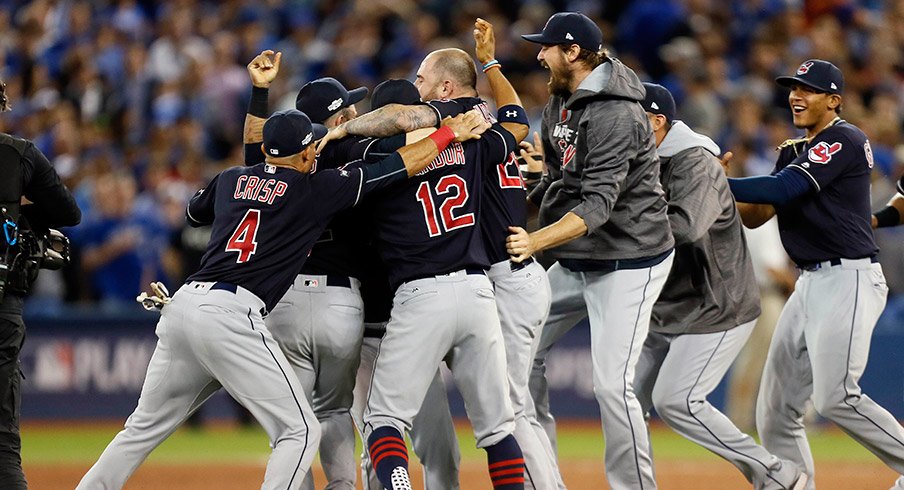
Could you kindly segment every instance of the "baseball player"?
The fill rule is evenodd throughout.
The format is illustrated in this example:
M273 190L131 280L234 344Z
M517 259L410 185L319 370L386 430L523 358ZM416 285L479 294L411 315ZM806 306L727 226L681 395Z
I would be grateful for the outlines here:
M439 371L437 370L409 432L413 450L423 466L425 490L458 490L459 485L460 452L444 383ZM390 316L393 294L388 281L388 272L379 258L367 271L362 284L362 294L365 306L365 329L354 393L354 402L351 412L363 440L365 441L363 416L377 354ZM421 103L420 95L412 82L401 79L390 79L379 84L374 88L371 100L371 110L376 110L388 104L416 105ZM361 457L362 477L365 490L375 490L382 487L370 462L366 447Z
M670 92L659 84L643 83L647 93L642 104L653 128L661 165L660 177L668 202L668 216L676 245L674 263L662 292L653 307L650 330L638 361L634 383L636 395L646 413L654 406L661 419L679 433L733 463L757 489L804 489L808 478L794 463L783 461L765 450L707 401L707 397L721 380L751 334L760 311L760 297L739 215L719 160L720 148L709 138L693 131L681 121L675 120L675 103Z
M514 226L507 247L515 262L525 261L535 252L545 250L556 262L547 270L553 296L550 312L541 336L537 357L540 365L550 346L584 316L590 319L594 393L600 406L605 440L606 476L612 488L656 489L644 415L633 389L635 367L648 331L652 308L665 282L672 263L674 241L668 225L667 206L659 180L659 165L651 127L641 105L645 91L634 72L601 50L602 31L590 18L576 12L553 14L541 33L523 36L526 40L543 45L537 59L550 70L550 99L543 113L543 144L549 170L528 200L539 209L540 229L532 233ZM533 399L541 411L543 398Z
M186 212L188 221L195 225L212 224L212 236L200 268L172 298L161 297L162 315L157 327L158 341L135 412L79 484L78 489L120 489L145 457L221 386L251 411L267 433L273 448L262 489L298 489L312 461L320 430L298 380L262 320L291 286L304 261L292 260L307 255L335 212L355 205L362 196L404 180L405 176L419 172L454 140L464 141L478 136L486 125L475 112L448 121L429 139L407 146L376 164L361 168L310 173L315 157L314 142L327 132L325 127L312 125L306 115L295 110L276 113L264 124L262 149L267 155L265 164L230 168L217 176L191 200Z
M515 436L524 454L528 484L538 488L555 488L562 482L546 434L533 429L527 417L528 381L534 341L547 313L549 300L549 288L544 269L532 260L519 264L511 262L505 248L508 226L526 224L525 189L514 153L515 147L498 165L486 167L479 220L488 254L493 264L488 273L496 292L496 301L503 333L512 402L516 413ZM433 52L426 57L419 68L415 82L422 99L430 101L428 106L399 107L393 106L348 123L340 134L373 134L377 127L392 126L397 120L416 121L410 126L397 128L409 130L476 107L489 115L486 103L477 96L475 71L470 57L460 50L446 49ZM517 95L499 69L499 63L494 58L495 42L491 24L479 18L474 25L478 58L483 64L499 106L520 105ZM419 437L428 428L420 428L414 433ZM430 108L436 111L435 117L430 118Z
M390 279L396 289L392 312L379 353L364 419L369 451L379 479L387 489L411 488L407 473L407 452L402 435L409 427L439 363L446 360L465 400L479 446L486 449L494 488L524 488L522 451L512 434L515 423L504 372L505 355L492 286L484 271L490 264L481 233L482 200L478 197L489 168L495 169L518 146L513 132L523 138L528 123L522 107L512 104L499 108L499 121L479 142L452 149L438 158L426 173L402 192L382 196L374 205L379 206L377 233L381 254L390 269ZM331 130L338 138L351 134L383 136L432 124L440 117L434 108L390 105ZM460 50L441 50L427 56L461 80L474 86L477 72L469 56ZM415 85L425 84L421 73ZM422 371L411 372L411 366L419 366ZM452 82L440 81L445 88Z
M321 425L320 460L330 489L354 489L356 476L354 452L355 432L349 412L353 401L353 391L364 329L364 308L361 292L361 279L367 270L380 261L372 249L359 247L366 236L360 209L343 210L334 217L306 259L299 275L266 320L267 326L292 365ZM358 115L355 106L369 91L363 87L349 91L334 78L322 78L307 83L299 90L295 107L329 129ZM245 135L245 146L259 146L262 136L253 120L265 118L267 110L267 88L278 73L281 56L265 50L248 65L253 85ZM259 151L246 151L246 165L260 164L263 154ZM335 168L341 163L320 156L316 169ZM302 488L314 490L313 478L309 473Z
M729 179L730 187L739 205L745 225L759 225L776 214L783 246L802 272L780 316L768 354L757 405L757 427L764 446L773 453L805 468L813 488L814 463L807 442L803 419L807 400L812 398L816 412L834 422L898 473L904 473L904 430L894 417L862 392L858 383L867 362L872 331L885 304L887 289L870 224L870 175L873 163L869 140L861 130L840 118L844 80L840 69L826 61L815 59L802 63L794 75L776 78L777 83L790 88L789 101L794 125L806 131L806 137L782 143L774 171L768 176ZM899 479L896 488L904 488L904 479Z

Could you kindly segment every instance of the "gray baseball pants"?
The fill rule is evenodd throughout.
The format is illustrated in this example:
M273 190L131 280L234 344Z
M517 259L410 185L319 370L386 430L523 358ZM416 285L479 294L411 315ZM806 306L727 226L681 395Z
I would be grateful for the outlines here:
M412 442L412 448L423 466L425 490L459 490L460 453L457 437L448 402L445 385L438 369L430 384L420 409L414 419L409 435ZM352 416L360 432L363 441L367 439L364 435L363 415L376 359L381 343L381 338L364 337L361 351L361 359L355 389L355 400L352 410ZM382 487L371 465L367 449L362 452L362 478L365 490L378 490ZM367 324L371 328L385 328L385 324Z
M293 284L265 321L273 336L282 349L299 379L322 429L320 444L320 460L328 483L326 489L354 490L357 471L355 461L355 431L349 411L353 402L353 391L359 362L363 329L363 303L358 279L349 278L350 287L330 285L327 275L297 275ZM309 473L302 488L306 490L314 490L313 478Z
M156 331L158 342L150 362L137 407L126 421L124 430L118 433L78 485L81 490L120 489L149 453L178 428L190 415L221 387L251 412L269 436L272 452L268 462L262 490L299 489L313 461L320 436L320 428L297 379L288 362L266 327L261 314L264 304L257 296L240 287L234 293L212 288L213 282L191 282L178 290L170 303L164 307Z
M884 308L888 289L881 266L866 259L850 260L842 259L841 264L833 266L827 261L814 271L802 271L793 293L782 311L768 354L757 404L757 427L764 446L772 453L792 461L804 468L811 478L809 488L813 489L814 464L807 440L803 419L806 403L811 397L816 411L833 422L898 473L904 474L904 430L893 416L863 393L858 383L867 363L872 332L878 318Z
M635 367L648 332L652 307L664 286L674 258L672 252L661 262L651 267L603 272L573 272L556 263L548 269L552 298L550 312L541 336L532 376L540 376L544 371L543 360L553 344L583 318L589 317L591 333L591 351L594 393L600 406L602 425L605 436L605 463L607 479L611 488L652 490L656 488L647 429L643 412L634 392ZM534 399L538 420L552 421L548 406L545 381L532 379L532 391L538 395ZM555 439L552 425L551 442Z
M521 447L525 462L525 484L527 488L546 489L559 488L562 480L551 444L545 432L535 430L528 415L533 412L528 383L540 332L548 314L551 294L547 274L541 265L534 261L513 271L513 262L506 260L491 266L488 275L495 288L497 306L505 347L510 397L515 414L515 437Z
M713 452L735 465L758 490L773 490L790 488L797 479L801 471L795 464L780 459L755 442L752 437L740 431L730 420L707 401L707 397L718 385L748 339L756 323L755 320L729 330L715 333L674 335L649 332L636 368L635 392L645 413L653 407L664 422L681 435Z
M505 352L492 284L483 273L475 274L462 270L448 274L405 282L396 291L390 320L378 354L364 418L367 437L375 427L390 426L403 434L409 430L441 362L445 360L465 401L466 409L474 430L477 446L482 448L496 444L514 431L514 414L509 397L505 368Z

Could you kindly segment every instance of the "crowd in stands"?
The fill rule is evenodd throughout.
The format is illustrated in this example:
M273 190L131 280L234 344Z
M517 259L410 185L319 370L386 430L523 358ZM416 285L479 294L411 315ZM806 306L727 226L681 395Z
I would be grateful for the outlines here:
M870 138L875 159L874 208L881 207L892 193L904 163L904 58L904 0L618 0L614 1L470 0L299 0L151 1L0 0L0 76L7 84L14 111L0 118L0 130L34 140L77 196L84 215L81 226L67 231L75 248L75 264L65 274L43 274L33 300L46 303L97 302L110 308L134 307L134 296L153 279L176 287L197 265L206 242L205 232L184 227L183 211L188 198L221 168L242 163L242 125L251 85L244 65L264 48L283 52L281 73L271 89L271 109L292 107L298 88L308 80L332 75L349 87L373 86L387 78L411 78L426 53L445 46L473 51L473 19L482 17L495 24L498 57L539 130L539 115L547 99L548 74L536 60L537 46L520 40L520 34L538 31L553 11L579 10L595 19L603 29L606 47L644 79L664 84L676 95L679 118L733 152L732 171L741 174L768 174L774 162L776 145L799 134L790 124L786 93L773 82L774 77L792 72L806 58L823 58L837 64L847 77L842 116L863 129ZM904 236L897 230L882 231L882 260L893 292L904 292ZM358 111L370 109L366 100Z

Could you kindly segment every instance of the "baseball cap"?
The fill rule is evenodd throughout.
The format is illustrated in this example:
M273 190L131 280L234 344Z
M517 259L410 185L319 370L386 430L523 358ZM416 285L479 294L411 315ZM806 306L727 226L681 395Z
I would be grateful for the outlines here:
M291 109L273 113L266 121L263 128L263 143L266 154L270 156L279 157L290 156L299 153L312 143L322 138L327 132L327 128L320 124L313 124L307 115L297 110Z
M827 61L816 59L810 59L801 64L793 76L781 76L775 79L778 84L782 86L788 87L795 83L800 83L820 91L832 94L841 94L844 88L844 80L842 72L833 64Z
M314 122L321 123L343 108L348 107L360 101L367 95L368 91L367 87L361 87L348 91L337 79L326 77L307 82L300 90L296 99L296 109L308 115Z
M541 33L535 34L522 35L523 39L531 42L548 45L561 44L578 44L581 48L593 51L598 51L602 49L602 32L596 23L582 13L576 12L559 12L549 18Z
M672 122L676 114L676 105L673 97L669 90L661 85L647 82L644 82L643 85L646 91L646 95L641 104L645 111L655 114L663 115L668 122Z
M371 110L375 110L388 104L393 103L407 105L412 105L421 103L420 95L416 87L411 81L403 79L389 79L378 84L374 89L371 99Z

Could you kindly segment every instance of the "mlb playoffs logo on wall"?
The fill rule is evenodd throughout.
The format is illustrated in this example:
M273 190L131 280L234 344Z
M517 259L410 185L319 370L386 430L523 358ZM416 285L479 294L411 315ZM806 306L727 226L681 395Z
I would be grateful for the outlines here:
M833 155L842 149L842 143L838 142L832 143L821 142L809 149L808 158L812 163L826 164L831 160Z

